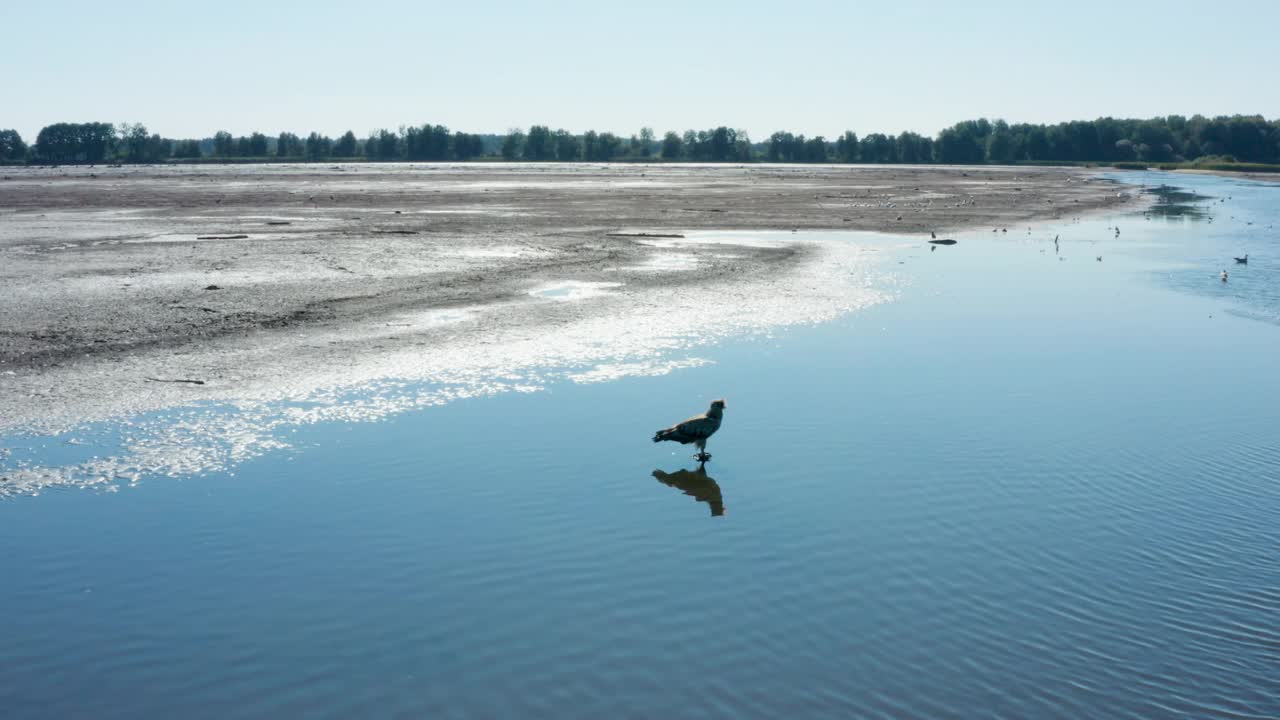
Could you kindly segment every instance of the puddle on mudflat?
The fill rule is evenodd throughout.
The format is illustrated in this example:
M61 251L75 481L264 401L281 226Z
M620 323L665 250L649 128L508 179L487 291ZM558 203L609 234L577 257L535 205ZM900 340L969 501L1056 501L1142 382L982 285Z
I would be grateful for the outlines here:
M683 272L697 269L701 263L696 255L684 253L666 253L656 255L639 264L620 268L620 270L638 272Z
M563 282L544 285L529 291L531 296L562 301L575 301L602 295L614 288L622 287L624 283L607 282L565 281Z

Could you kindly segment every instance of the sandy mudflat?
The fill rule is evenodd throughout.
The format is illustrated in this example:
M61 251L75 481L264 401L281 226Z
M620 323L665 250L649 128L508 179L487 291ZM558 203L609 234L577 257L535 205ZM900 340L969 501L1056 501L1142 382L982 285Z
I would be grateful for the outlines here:
M291 391L294 396L320 384L414 375L386 358L412 347L419 357L437 353L441 370L446 349L510 344L609 317L631 324L626 313L639 309L650 324L677 312L756 303L755 314L784 293L798 321L849 305L813 268L857 262L834 249L789 239L792 229L869 230L920 236L971 227L1012 227L1032 220L1069 217L1135 202L1132 193L1073 169L792 166L472 165L313 165L4 169L0 181L0 430L117 416L197 400L231 400L253 388L314 376ZM784 230L770 243L710 242L699 231Z

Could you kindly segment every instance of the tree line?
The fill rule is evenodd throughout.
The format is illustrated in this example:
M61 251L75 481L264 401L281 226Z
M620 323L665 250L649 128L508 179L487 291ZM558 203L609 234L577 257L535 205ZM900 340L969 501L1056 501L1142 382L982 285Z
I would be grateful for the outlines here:
M1147 119L1103 118L1046 125L982 119L959 122L930 138L914 133L858 135L849 130L834 139L779 131L760 142L753 142L745 131L722 126L706 130L665 133L660 139L648 126L627 137L592 130L579 134L542 125L495 134L471 134L432 124L390 130L380 129L361 138L350 130L335 139L315 132L303 137L287 131L271 136L258 132L239 137L222 130L204 139L169 139L150 133L143 124L57 123L43 128L30 146L15 130L0 130L0 161L11 163L150 163L201 159L279 161L360 160L377 161L466 161L484 159L515 161L603 162L621 160L653 160L699 162L882 163L997 164L1023 162L1191 162L1203 158L1256 163L1280 163L1280 121L1257 116L1170 116Z

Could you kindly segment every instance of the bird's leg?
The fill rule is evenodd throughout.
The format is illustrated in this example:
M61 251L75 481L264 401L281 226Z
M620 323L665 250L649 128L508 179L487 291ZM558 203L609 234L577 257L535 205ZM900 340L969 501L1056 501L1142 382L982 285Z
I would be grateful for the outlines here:
M699 452L692 457L701 463L705 463L711 459L711 455L705 451L705 440L697 442L696 446L698 447Z

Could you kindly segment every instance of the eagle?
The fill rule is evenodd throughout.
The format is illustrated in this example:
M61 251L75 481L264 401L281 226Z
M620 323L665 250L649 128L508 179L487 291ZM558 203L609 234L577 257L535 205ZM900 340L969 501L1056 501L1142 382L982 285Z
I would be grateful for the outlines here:
M665 429L657 431L653 438L653 442L671 441L687 444L694 443L700 452L693 457L703 464L712 458L705 450L707 440L720 428L726 403L722 398L712 402L707 412L690 418Z

